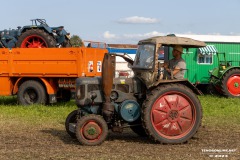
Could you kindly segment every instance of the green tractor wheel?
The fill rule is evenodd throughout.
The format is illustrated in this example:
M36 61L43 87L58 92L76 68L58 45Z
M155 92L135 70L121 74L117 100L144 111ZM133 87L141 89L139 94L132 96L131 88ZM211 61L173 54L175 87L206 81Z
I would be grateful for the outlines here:
M187 87L181 84L168 84L160 86L153 90L148 94L146 99L143 105L142 116L143 125L148 135L155 141L161 143L170 144L174 144L183 143L190 139L190 138L194 136L201 124L202 114L202 108L200 102L195 94Z
M240 97L240 69L234 68L235 69L231 69L224 74L221 82L221 89L224 96L229 97Z

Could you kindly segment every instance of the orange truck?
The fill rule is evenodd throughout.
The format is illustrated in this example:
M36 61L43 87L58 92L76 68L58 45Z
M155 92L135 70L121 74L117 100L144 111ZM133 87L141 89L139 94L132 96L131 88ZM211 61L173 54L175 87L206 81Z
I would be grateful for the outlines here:
M81 47L83 48L18 48L8 49L6 48L0 49L0 96L17 95L18 102L23 105L55 103L59 101L69 101L71 97L71 90L74 90L75 86L75 78L84 76L88 77L101 76L102 62L104 54L108 52L106 49Z

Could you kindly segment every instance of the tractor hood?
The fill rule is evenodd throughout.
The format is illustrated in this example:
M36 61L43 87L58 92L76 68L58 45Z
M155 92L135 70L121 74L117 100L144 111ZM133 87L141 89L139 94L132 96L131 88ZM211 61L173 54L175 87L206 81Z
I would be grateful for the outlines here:
M204 42L196 40L190 39L192 38L178 37L174 36L170 35L172 36L158 36L146 39L139 41L138 45L149 43L158 44L173 46L175 45L179 45L185 48L195 48L204 47L207 45Z

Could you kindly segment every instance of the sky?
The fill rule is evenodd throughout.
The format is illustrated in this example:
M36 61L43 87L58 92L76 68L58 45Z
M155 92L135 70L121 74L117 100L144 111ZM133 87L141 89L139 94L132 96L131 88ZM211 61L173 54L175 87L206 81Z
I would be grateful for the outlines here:
M84 40L98 41L110 43L136 44L139 40L154 36L170 34L189 34L212 35L240 35L240 22L239 18L240 14L240 0L200 0L196 1L192 0L147 0L143 1L139 0L103 0L99 1L95 0L40 0L36 1L32 0L17 0L5 1L5 0L1 2L1 17L0 30L9 29L15 29L19 26L30 25L31 23L30 19L41 18L46 19L49 26L55 27L58 26L63 26L72 35L78 35Z

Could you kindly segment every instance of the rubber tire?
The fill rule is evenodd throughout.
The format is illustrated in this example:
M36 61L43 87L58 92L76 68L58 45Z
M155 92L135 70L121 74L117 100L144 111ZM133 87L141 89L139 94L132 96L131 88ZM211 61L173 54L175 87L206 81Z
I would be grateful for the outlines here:
M175 144L184 143L194 136L198 130L201 125L202 115L202 107L198 98L193 92L192 90L185 86L181 84L168 84L160 86L159 86L153 90L147 95L147 99L144 101L142 111L142 117L143 127L144 127L147 134L150 138L156 142L167 144ZM196 118L195 123L190 132L186 135L185 136L178 139L172 139L166 138L158 134L157 132L154 128L151 121L151 110L153 106L153 105L158 98L168 92L174 92L172 91L183 93L186 97L190 98L195 107L196 111Z
M35 35L41 37L46 43L46 48L52 48L56 47L56 42L55 38L43 30L39 29L31 29L26 31L20 35L16 44L16 47L22 48L26 48L21 46L23 45L22 44L23 42L27 37Z
M62 45L63 48L68 48L72 47L70 40L65 40Z
M69 123L77 123L77 118L78 110L75 110L71 112L67 117L65 121L65 128L67 132L71 137L75 139L76 138L76 134L70 131L69 128Z
M47 95L45 89L42 84L38 82L33 80L28 80L30 81L26 81L20 85L17 95L18 102L22 105L40 104L41 104L45 105L47 101ZM24 93L29 89L30 89L34 91L36 93L37 99L34 103L30 102L24 98Z
M76 131L76 136L81 145L86 145L90 146L99 145L103 143L107 137L108 133L108 127L106 122L103 118L102 116L93 114L88 114L90 115L86 115L77 120ZM87 121L93 121L97 123L101 127L102 131L101 137L96 141L92 142L84 138L80 131L83 126L84 126Z
M240 69L239 69L233 68L235 69L232 69L226 72L223 76L221 82L221 87L220 85L222 93L225 97L232 98L240 97L240 94L239 96L235 96L233 95L228 91L227 82L230 77L235 74L239 74L240 76Z

